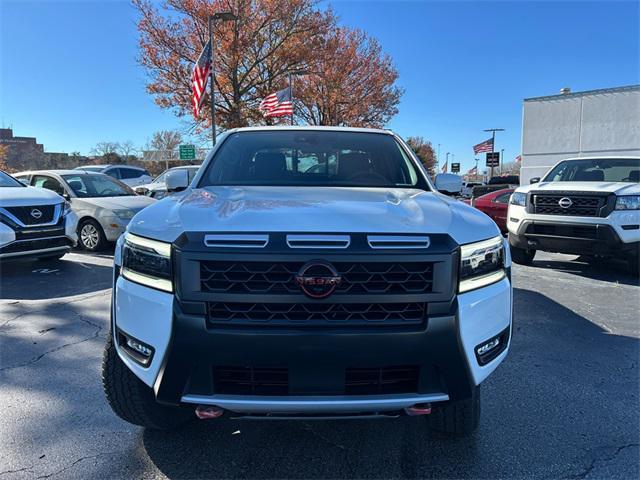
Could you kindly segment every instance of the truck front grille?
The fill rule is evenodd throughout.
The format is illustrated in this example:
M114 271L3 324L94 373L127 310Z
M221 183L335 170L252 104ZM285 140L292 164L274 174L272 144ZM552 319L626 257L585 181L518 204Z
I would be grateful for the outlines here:
M559 194L534 194L532 199L533 205L533 213L537 214L570 216L593 217L600 216L600 212L606 201L606 197L597 196L577 195L569 194L565 195ZM567 209L560 206L561 200L567 198L570 200L571 204Z
M275 368L232 366L213 366L214 390L216 394L273 396L290 394L289 368ZM332 393L343 393L347 395L366 395L414 393L418 392L419 374L420 370L418 366L392 366L388 367L360 368L346 368L344 375L344 383L342 387L338 384Z
M300 294L300 288L295 281L295 277L305 262L245 262L223 261L200 261L200 286L202 292L211 293L246 294ZM432 292L433 280L433 264L429 262L403 263L351 262L336 262L332 264L343 279L335 290L335 294L348 294L352 295L363 294L389 295L402 294L423 294Z
M22 240L13 242L1 248L0 249L0 254L16 253L21 252L26 252L52 248L69 246L70 242L66 237L62 236L62 237L36 239L32 240Z
M426 303L372 303L362 304L342 303L338 304L320 303L247 303L209 302L208 307L208 321L211 326L309 326L336 326L413 325L420 324L425 317Z

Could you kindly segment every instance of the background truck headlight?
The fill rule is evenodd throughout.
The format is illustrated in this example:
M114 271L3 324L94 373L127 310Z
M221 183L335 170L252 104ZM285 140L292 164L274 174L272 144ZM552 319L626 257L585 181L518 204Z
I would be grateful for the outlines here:
M173 292L171 257L171 244L148 239L134 235L126 232L123 243L121 275L126 279L149 287L168 292Z
M524 193L519 192L515 192L511 195L510 200L510 204L520 206L525 206L526 204L526 194Z
M479 288L484 287L497 282L505 278L506 274L504 267L504 249L502 237L498 236L491 239L461 246L461 252L459 292L462 293Z
M114 213L119 219L124 220L129 220L133 218L137 212L136 212L132 210L125 209L123 210L114 210Z
M627 196L618 196L616 200L615 209L618 210L640 210L640 195L629 195Z

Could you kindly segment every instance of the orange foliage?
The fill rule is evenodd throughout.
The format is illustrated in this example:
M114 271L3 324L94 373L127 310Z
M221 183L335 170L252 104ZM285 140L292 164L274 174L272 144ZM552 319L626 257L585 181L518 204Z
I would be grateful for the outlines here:
M193 65L208 37L208 17L214 13L230 11L238 17L238 21L216 22L214 55L216 74L216 123L222 129L265 123L257 107L264 96L286 86L289 74L302 71L309 73L294 80L294 94L300 119L315 124L382 125L395 113L401 92L394 84L397 74L389 57L382 54L379 44L359 31L336 27L336 19L331 9L319 10L316 0L166 0L161 10L149 0L132 0L140 14L138 26L140 33L140 62L149 74L147 89L161 107L172 109L179 116L190 115L191 75ZM210 126L209 108L204 108L194 127L200 131ZM207 93L206 106L210 102Z

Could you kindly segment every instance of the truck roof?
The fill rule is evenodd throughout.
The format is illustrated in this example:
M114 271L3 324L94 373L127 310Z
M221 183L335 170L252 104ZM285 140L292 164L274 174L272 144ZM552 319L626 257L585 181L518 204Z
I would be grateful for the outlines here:
M393 135L393 131L385 129L363 128L350 127L328 126L288 126L284 125L282 126L266 126L244 127L228 130L229 133L252 131L271 131L275 130L284 131L289 130L312 131L340 131L349 132L372 133L378 133L382 134Z

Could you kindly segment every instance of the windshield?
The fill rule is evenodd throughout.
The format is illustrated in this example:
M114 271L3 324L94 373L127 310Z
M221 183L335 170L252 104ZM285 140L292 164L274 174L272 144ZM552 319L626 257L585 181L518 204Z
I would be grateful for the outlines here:
M392 135L387 134L332 131L277 130L269 131L240 132L230 135L223 143L208 166L199 183L199 187L214 185L314 186L385 187L415 187L429 190L428 185L413 163Z
M9 175L5 173L0 171L0 187L23 187L24 185Z
M547 182L554 181L619 182L640 182L640 159L616 159L608 158L606 159L596 159L574 160L564 161L555 166L545 177L543 181Z
M135 195L135 192L125 184L121 183L106 175L100 174L79 174L75 175L62 175L63 178L77 197L82 198L110 197L119 196L126 196Z

